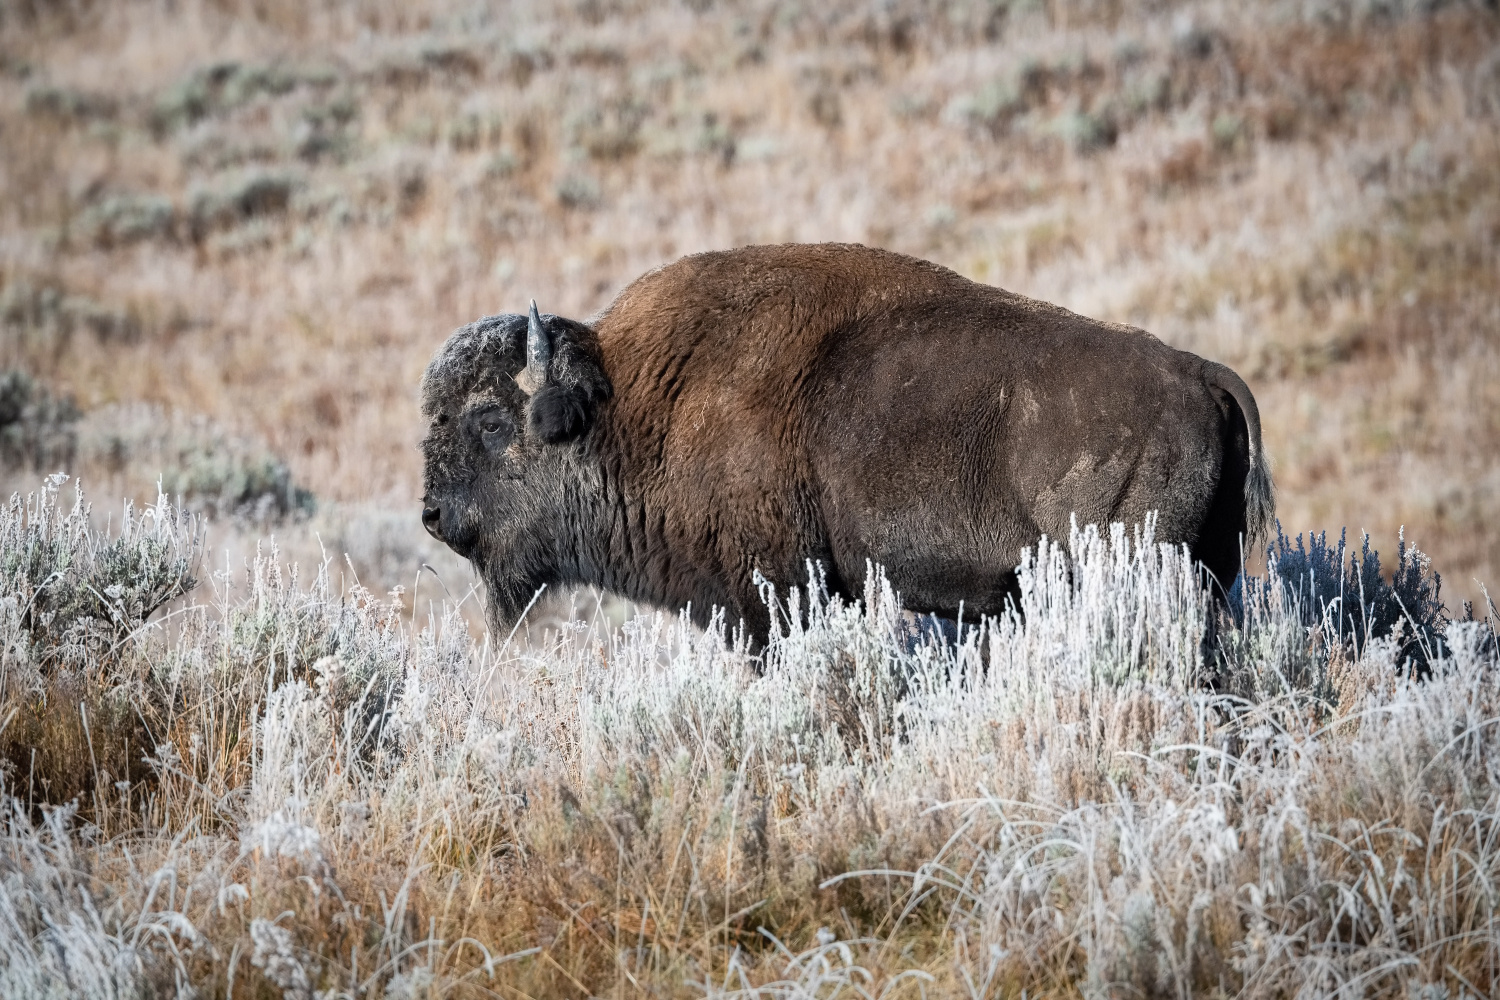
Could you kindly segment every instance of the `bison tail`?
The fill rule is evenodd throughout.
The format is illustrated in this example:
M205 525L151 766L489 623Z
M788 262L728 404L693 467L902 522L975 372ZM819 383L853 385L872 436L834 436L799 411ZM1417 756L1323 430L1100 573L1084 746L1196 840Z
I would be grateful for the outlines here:
M1268 540L1275 521L1275 504L1274 487L1262 439L1260 418L1257 404L1248 386L1235 371L1221 364L1207 361L1204 374L1209 384L1230 396L1238 407L1246 424L1248 447L1247 463L1249 469L1244 486L1246 526L1246 546L1251 548Z
M1275 502L1274 487L1265 451L1258 440L1252 446L1251 468L1245 484L1247 546L1252 547L1269 542L1275 519Z

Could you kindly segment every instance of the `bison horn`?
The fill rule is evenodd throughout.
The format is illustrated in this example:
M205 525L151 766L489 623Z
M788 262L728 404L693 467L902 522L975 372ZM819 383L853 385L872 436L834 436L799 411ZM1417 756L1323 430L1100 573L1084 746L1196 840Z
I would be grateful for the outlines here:
M528 326L526 375L531 393L537 391L546 383L552 352L552 344L548 333L541 321L534 298L530 303Z

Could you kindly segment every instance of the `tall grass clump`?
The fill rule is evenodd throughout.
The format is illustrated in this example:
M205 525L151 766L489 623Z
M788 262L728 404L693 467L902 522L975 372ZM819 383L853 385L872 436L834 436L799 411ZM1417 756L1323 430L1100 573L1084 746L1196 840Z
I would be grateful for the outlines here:
M142 573L189 566L169 604L140 599L125 631L73 661L35 637L39 620L5 590L0 731L9 747L0 781L0 993L7 995L340 997L670 995L696 996L1407 995L1487 996L1496 988L1500 687L1494 636L1482 623L1450 623L1423 676L1402 668L1394 634L1333 651L1309 635L1294 591L1258 580L1240 624L1224 624L1186 551L1155 542L1151 527L1080 528L1025 553L1016 606L1005 615L914 637L888 580L873 566L859 600L828 593L815 566L804 588L762 589L778 628L755 650L722 623L703 631L665 612L639 616L617 628L568 623L528 643L521 634L473 639L455 608L403 608L348 582L331 558L304 575L267 547L241 567L197 568L198 534L165 501L104 531L60 506L55 485L9 508L0 556L10 568L45 548L57 581L92 580L111 546L158 553ZM12 735L40 702L54 725L30 730L25 754ZM102 691L128 708L107 724L88 691ZM46 786L30 772L30 750L52 762ZM82 669L90 688L64 683Z
M0 731L0 763L32 804L39 799L61 804L81 795L97 805L112 794L109 787L117 778L126 785L145 770L137 758L153 745L136 695L142 681L140 656L149 646L146 623L157 610L191 591L202 538L195 526L162 500L141 512L127 502L113 532L96 532L80 490L69 509L59 503L58 490L67 477L55 474L41 492L24 499L14 495L0 511L0 683L9 702Z

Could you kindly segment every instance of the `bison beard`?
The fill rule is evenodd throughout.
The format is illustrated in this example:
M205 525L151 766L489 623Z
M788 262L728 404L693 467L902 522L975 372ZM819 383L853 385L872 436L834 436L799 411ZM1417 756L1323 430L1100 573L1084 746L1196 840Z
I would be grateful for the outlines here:
M644 603L691 609L701 624L716 606L763 637L771 624L753 582L755 570L782 587L803 581L809 560L823 564L830 590L853 596L870 562L882 564L911 611L998 614L1013 589L1020 551L1043 535L1065 535L1070 521L1135 523L1158 510L1157 539L1185 543L1225 587L1239 570L1241 548L1263 534L1273 517L1272 489L1255 400L1231 369L1165 345L1140 330L1096 321L962 277L929 262L853 245L787 245L693 255L640 277L588 324L538 313L489 317L457 330L436 354L423 379L425 478L423 524L481 570L493 625L509 627L541 585L594 584Z

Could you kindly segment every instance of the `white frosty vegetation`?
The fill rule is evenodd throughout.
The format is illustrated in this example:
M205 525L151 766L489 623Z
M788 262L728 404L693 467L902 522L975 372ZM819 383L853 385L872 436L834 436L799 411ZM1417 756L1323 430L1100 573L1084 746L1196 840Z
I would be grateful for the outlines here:
M1453 622L1422 666L1399 661L1403 634L1346 641L1334 613L1311 613L1275 568L1220 613L1182 550L1154 543L1150 528L1081 528L1026 555L1017 612L962 626L955 641L912 631L890 586L874 567L858 603L826 594L816 574L796 593L766 591L781 633L757 656L722 628L697 631L678 616L646 615L608 632L568 625L533 647L491 636L476 644L452 610L404 610L357 589L336 590L326 564L305 584L270 551L241 570L213 574L207 604L182 603L197 567L194 530L161 501L110 541L58 506L55 486L0 513L0 728L5 826L0 848L0 996L280 995L298 997L645 993L760 997L1089 995L1094 996L1487 996L1500 980L1500 673L1488 625Z

